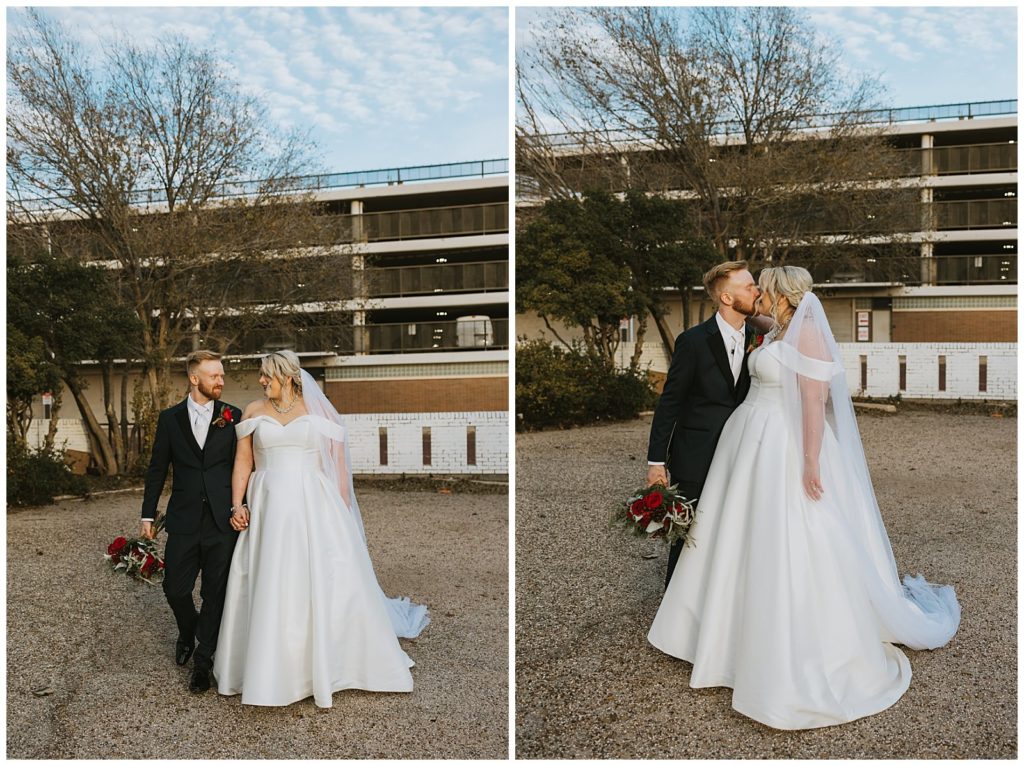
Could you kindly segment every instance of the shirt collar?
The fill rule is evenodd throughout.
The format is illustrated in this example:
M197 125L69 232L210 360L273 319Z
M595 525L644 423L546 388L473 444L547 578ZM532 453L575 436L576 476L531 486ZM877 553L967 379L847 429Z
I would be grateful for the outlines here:
M732 337L737 339L742 343L745 337L743 331L733 328L722 316L720 312L716 312L716 318L720 331L727 337Z
M192 397L190 393L187 397L189 409L196 414L203 414L205 415L212 414L214 403L212 399L204 405L199 405Z

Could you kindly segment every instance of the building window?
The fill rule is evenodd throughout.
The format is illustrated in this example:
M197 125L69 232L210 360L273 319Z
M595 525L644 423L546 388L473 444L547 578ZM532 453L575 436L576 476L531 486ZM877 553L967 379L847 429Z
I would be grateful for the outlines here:
M422 444L423 466L430 466L432 462L431 449L431 431L430 427L423 427L422 432Z
M868 379L868 370L867 355L860 355L860 387L862 392L867 391Z
M907 387L907 378L906 355L899 355L898 359L899 361L899 391L905 391Z
M987 392L987 356L979 356L979 392Z
M474 466L476 465L476 430L475 426L467 426L467 465Z
M620 342L625 343L632 343L635 339L634 334L633 317L620 319Z
M388 429L385 427L379 427L379 464L382 466L388 466Z
M946 357L941 355L938 358L938 391L946 391Z

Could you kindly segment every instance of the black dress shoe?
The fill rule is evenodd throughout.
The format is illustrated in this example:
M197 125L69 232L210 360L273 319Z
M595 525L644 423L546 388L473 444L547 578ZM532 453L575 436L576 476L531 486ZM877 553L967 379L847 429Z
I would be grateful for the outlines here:
M185 665L191 657L195 649L194 641L190 642L184 642L179 638L176 642L175 663L180 666Z
M211 685L210 671L202 668L195 668L192 674L189 686L189 690L193 693L202 693L208 690Z

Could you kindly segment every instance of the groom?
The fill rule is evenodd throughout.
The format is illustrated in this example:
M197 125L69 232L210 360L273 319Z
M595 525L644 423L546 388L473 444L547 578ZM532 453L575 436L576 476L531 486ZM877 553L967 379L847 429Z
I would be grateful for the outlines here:
M183 666L195 652L194 668L189 687L194 694L208 690L217 641L230 563L238 533L231 527L231 479L236 443L234 424L239 422L242 410L219 402L224 384L224 370L218 354L203 350L190 353L186 361L190 390L185 400L159 414L150 465L147 471L141 517L143 537L153 538L152 525L169 466L173 465L172 491L166 513L167 540L163 589L179 628L174 661ZM197 614L193 597L193 591L200 570L202 607Z
M677 337L670 367L653 419L649 439L647 484L670 484L666 466L680 493L690 499L699 498L720 435L726 421L747 394L750 380L745 361L754 333L746 328L746 320L757 316L756 303L761 294L744 260L719 263L704 275L703 282L707 294L717 305L717 313L707 321L685 331ZM678 541L670 548L666 585L670 580L682 548L682 542Z

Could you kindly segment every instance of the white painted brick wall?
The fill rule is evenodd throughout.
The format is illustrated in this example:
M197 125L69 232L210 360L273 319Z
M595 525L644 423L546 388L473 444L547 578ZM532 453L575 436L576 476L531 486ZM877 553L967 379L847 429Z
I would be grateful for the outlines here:
M62 419L58 419L58 427L55 440L55 447L59 449L69 449L88 452L90 447L82 419ZM36 418L31 421L27 435L27 442L30 447L39 448L43 446L49 427L49 421Z
M1017 400L1017 343L841 343L840 347L850 389L854 395L881 397L896 396L899 392L899 355L907 355L907 389L901 393L904 398L995 400ZM644 342L640 366L662 372L668 371L669 361L661 342ZM988 356L987 392L978 391L979 356ZM868 389L860 392L860 355L868 356ZM946 355L946 391L938 391L938 357ZM633 344L623 344L619 356L628 361L633 351Z
M992 400L1017 400L1017 343L846 343L839 344L851 392L865 396L884 397L900 394L906 398ZM979 359L982 355L987 357L987 391L979 392ZM946 356L946 391L938 390L939 356ZM899 392L899 358L905 356L907 365L906 390ZM867 389L860 391L860 359L862 355L867 357Z
M450 474L471 475L508 473L508 413L495 411L474 412L375 414L346 415L352 459L355 474ZM88 442L80 419L60 419L56 445L88 452ZM29 445L42 446L49 421L33 420L29 433ZM476 426L476 465L467 465L467 426ZM379 427L388 427L388 466L379 465ZM431 466L424 466L422 459L422 431L423 427L431 427Z
M492 411L473 412L376 414L350 414L345 416L350 436L350 446L355 474L508 474L508 413ZM476 465L467 465L467 430L469 426L476 426ZM382 426L388 428L388 465L381 466L379 460L379 430ZM422 430L425 426L431 428L431 466L423 465Z

